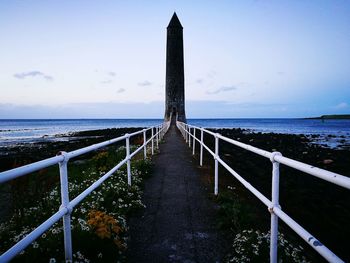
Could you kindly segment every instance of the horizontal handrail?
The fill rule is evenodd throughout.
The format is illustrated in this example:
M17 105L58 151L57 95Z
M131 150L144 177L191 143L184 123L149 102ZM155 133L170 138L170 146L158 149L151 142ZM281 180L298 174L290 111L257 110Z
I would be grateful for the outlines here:
M309 174L319 178L330 182L336 184L345 188L350 189L350 178L336 173L332 172L307 164L298 161L282 156L275 156L274 159L278 162L295 169ZM249 151L257 154L266 158L271 159L273 155L273 153L238 141L232 139L221 135L222 134L212 132L206 129L186 124L189 128L195 128L201 130L211 135L216 136L220 139L227 142ZM192 133L190 136L193 137ZM197 139L198 143L200 141Z
M0 184L5 182L16 178L48 167L57 164L65 158L61 155L59 155L54 157L16 168L0 173ZM130 134L126 134L117 138L98 143L76 150L67 153L67 157L70 159L99 149L110 145L117 142L124 140L128 137L132 137L134 136L150 130L161 125L148 128Z
M76 197L72 200L70 202L71 209L72 209L76 206L86 197L97 188L108 178L122 166L127 162L127 159L126 158L124 159L109 171L92 184L86 189Z
M282 156L274 156L274 160L285 165L295 169L309 174L322 179L338 185L348 189L350 189L350 178L336 173L332 172L307 164ZM242 148L260 155L269 159L272 159L273 153L245 144L223 136L219 134L217 136L224 141L228 142Z
M26 165L6 171L0 173L0 183L3 183L24 175L30 173L40 170L59 163L60 162L64 160L64 156L56 156L47 159L30 164Z
M200 143L200 164L202 167L203 153L203 148L207 150L213 157L215 162L215 167L214 178L215 176L214 194L218 195L218 165L219 163L263 203L267 206L268 210L271 214L270 255L270 262L277 262L278 219L279 218L284 222L322 256L330 262L344 262L330 250L295 221L281 209L279 202L279 164L283 164L287 166L306 173L350 190L350 178L342 175L319 168L283 156L278 152L270 152L238 141L213 132L203 128L181 122L177 122L177 126L186 141L190 147L192 138L193 155L195 152L195 142ZM219 151L219 139L269 159L272 163L272 199L270 200L266 197L240 175L225 162L220 158ZM215 153L204 143L203 133L207 133L215 138ZM196 130L201 132L200 140L196 135Z
M86 197L117 171L121 167L127 163L128 184L131 185L131 169L130 160L144 148L144 159L148 158L146 149L148 144L151 144L151 153L154 154L154 142L156 141L157 148L159 142L168 130L171 122L163 122L165 123L128 134L109 140L69 152L60 152L60 155L17 168L0 173L0 184L39 170L58 164L60 165L61 206L59 210L0 256L0 262L7 262L12 259L40 236L59 220L63 217L63 224L65 255L66 261L72 262L72 243L71 238L70 215L73 209ZM68 174L67 165L70 159L118 142L124 140L126 141L126 157L77 196L73 200L69 201L68 194ZM144 143L133 152L130 154L130 145L129 141L130 137L135 136L143 133ZM147 140L146 132L151 130L151 137Z

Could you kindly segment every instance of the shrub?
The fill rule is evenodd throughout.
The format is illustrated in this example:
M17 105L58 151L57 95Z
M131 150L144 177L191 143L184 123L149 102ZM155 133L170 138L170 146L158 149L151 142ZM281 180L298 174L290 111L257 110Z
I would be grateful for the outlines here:
M128 242L126 217L136 209L145 207L141 200L143 178L151 174L152 165L150 160L132 160L132 185L128 186L125 168L117 171L98 188L85 198L73 211L71 215L71 222L73 245L73 256L74 262L100 262L125 261L125 252ZM7 223L0 224L0 254L24 237L36 227L57 211L60 205L60 186L57 185L45 194L44 198L35 200L36 202L26 206L21 213L15 213ZM125 157L125 146L118 149L113 149L97 153L92 162L79 165L71 163L69 168L74 168L69 171L69 195L71 200L77 196L105 173L105 166L107 171ZM64 254L62 221L59 221L34 242L12 261L16 262L61 262L64 258Z
M233 242L232 247L231 253L226 258L225 262L235 262L240 263L249 262L253 263L264 262L269 262L270 233L270 232L265 233L258 230L249 229L251 230L244 230L236 235ZM293 244L286 239L283 234L280 233L278 237L278 262L299 262L303 263L310 262L302 255L303 249L301 246L297 246Z

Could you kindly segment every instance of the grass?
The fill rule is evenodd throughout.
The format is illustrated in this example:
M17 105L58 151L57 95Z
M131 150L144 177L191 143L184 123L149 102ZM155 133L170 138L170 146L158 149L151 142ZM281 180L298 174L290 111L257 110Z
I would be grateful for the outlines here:
M270 235L268 223L268 217L267 213L261 219L261 213L250 201L243 199L241 195L235 187L229 186L225 189L222 189L217 199L217 201L220 206L219 210L218 223L219 227L231 236L232 243L229 251L225 258L225 262L235 262L239 263L250 262L269 262ZM278 262L312 262L305 254L305 250L302 244L292 238L287 239L280 228L278 239Z
M225 234L231 245L223 262L269 262L270 222L270 215L267 209L260 201L235 179L223 168L219 166L219 196L212 198L219 204L218 219L218 226ZM279 262L323 262L323 259L318 256L313 250L280 220L279 221L279 237L278 256ZM264 174L258 174L265 169L267 173L271 173L271 164L263 158L258 165L254 163L261 160L253 157L252 163L248 163L242 164L242 160L248 160L235 155L235 151L232 151L232 147L224 148L227 145L220 145L223 159L255 186L257 185L258 177L264 177ZM212 179L214 173L212 157L205 153L204 155L206 171ZM267 184L261 183L257 188L268 196L270 195L270 174L266 174L268 179ZM213 180L209 180L210 190L214 184Z
M136 159L132 161L132 187L127 184L126 170L124 166L109 178L78 205L71 214L71 222L73 245L73 262L124 262L128 243L128 233L127 218L134 211L144 207L141 199L143 180L151 175L152 167L151 160ZM60 203L60 188L57 167L41 171L24 177L11 183L12 193L14 201L14 212L10 219L0 225L0 253L4 252L34 229L59 209ZM69 196L71 200L79 194L119 162L125 158L125 147L111 147L98 152L89 160L81 160L69 163ZM12 261L15 262L64 262L64 255L62 221L60 220Z

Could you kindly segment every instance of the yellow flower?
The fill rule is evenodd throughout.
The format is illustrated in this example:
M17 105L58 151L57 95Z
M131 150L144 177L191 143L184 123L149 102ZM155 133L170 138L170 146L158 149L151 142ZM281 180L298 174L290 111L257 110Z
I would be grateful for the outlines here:
M120 227L118 220L117 220L111 216L101 211L93 210L91 210L88 214L89 219L88 217L87 223L95 232L98 237L102 239L106 238L110 239L113 235L114 238L114 242L116 242L115 240L119 240L118 234L119 235L123 230L121 226ZM116 244L119 248L125 245L117 243Z

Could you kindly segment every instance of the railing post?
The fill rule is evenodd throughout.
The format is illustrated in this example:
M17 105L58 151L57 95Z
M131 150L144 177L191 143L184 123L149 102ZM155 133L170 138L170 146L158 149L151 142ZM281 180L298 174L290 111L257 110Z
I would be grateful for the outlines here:
M151 130L151 152L153 156L154 154L154 129L153 131L154 127L152 127Z
M184 128L185 132L185 140L187 144L188 141L188 134L187 129L188 131L188 127L185 123L185 130Z
M130 138L129 134L126 134L127 138L126 136L126 150L127 166L127 175L128 185L131 186L131 172L130 155Z
M156 127L156 146L158 150L159 148L159 127Z
M189 138L188 139L188 144L190 148L191 145L191 129L192 128L188 127L188 134Z
M270 161L271 159L272 165L272 207L268 207L271 214L271 218L270 249L270 263L277 263L278 261L278 255L277 251L278 245L278 216L274 214L274 210L273 212L274 207L279 207L279 163L274 160L275 155L281 155L281 153L277 152L273 152Z
M203 164L203 128L201 128L201 137L200 141L201 139L200 146L200 166L204 165Z
M147 143L146 130L143 130L143 138L144 144L143 142L144 148L144 158L146 161L147 155L147 145L146 141Z
M195 146L196 138L195 140L196 136L195 138L196 129L194 126L193 131L193 137L194 135L193 140L193 150L192 155L196 154L195 153Z
M189 137L189 131L190 133L189 128L189 127L190 126L186 125L186 130L187 138L186 142L188 143Z
M214 189L214 194L217 195L218 195L218 166L219 150L219 139L218 134L215 134L215 158L214 156L215 162L215 179L214 177L215 182Z
M68 173L67 164L69 159L66 152L60 152L60 154L64 156L64 160L63 161L59 163L60 178L61 190L61 207L64 207L68 209L68 211L63 217L63 224L64 240L65 254L65 258L66 262L73 262L72 259L72 250L71 227L71 222L70 215L72 211L70 207L69 200L68 177Z

